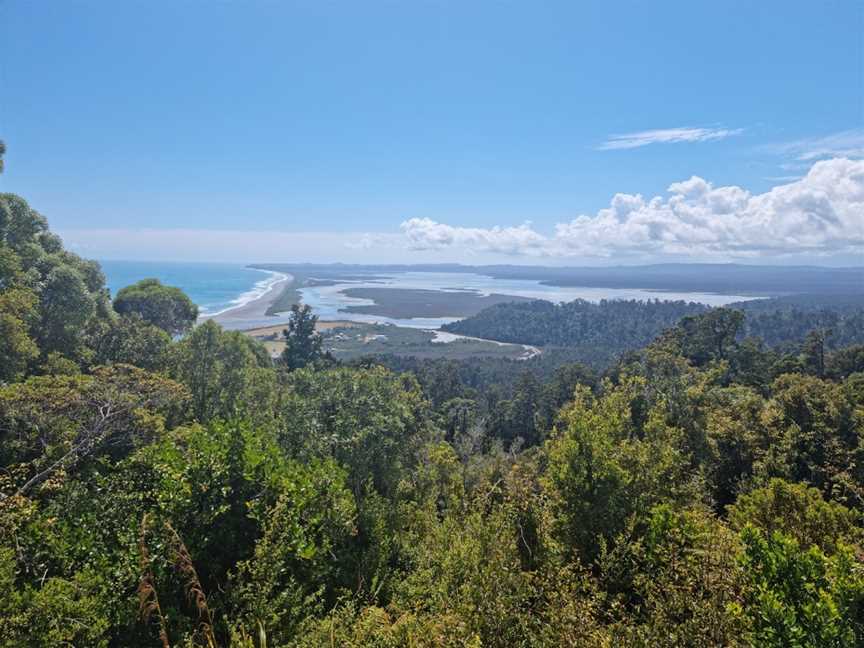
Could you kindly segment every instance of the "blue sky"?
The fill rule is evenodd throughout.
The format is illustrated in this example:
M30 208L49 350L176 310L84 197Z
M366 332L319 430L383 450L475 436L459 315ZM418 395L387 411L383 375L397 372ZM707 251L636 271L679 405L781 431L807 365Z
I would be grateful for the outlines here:
M0 134L9 149L0 188L23 195L78 249L98 257L258 260L437 260L584 263L680 258L854 262L864 249L855 221L864 147L864 24L860 2L274 2L62 2L6 0L0 4L4 56L0 62ZM741 189L760 203L737 196L735 225L712 207L722 186ZM667 188L696 176L712 185L682 197L698 214L681 212ZM645 198L627 212L611 207L616 193ZM809 180L813 163L851 160ZM777 230L790 231L783 246L758 240ZM845 184L852 187L819 207L819 197ZM797 237L796 228L813 220L817 230ZM794 187L776 198L770 191L781 184ZM650 201L661 196L660 214Z

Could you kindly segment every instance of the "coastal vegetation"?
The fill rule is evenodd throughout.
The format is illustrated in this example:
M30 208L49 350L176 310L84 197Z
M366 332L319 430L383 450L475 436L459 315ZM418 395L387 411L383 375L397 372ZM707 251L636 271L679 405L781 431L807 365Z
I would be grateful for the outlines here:
M114 300L113 307L118 314L136 316L172 335L179 335L190 330L198 318L198 307L179 288L162 285L158 279L145 279L121 289Z
M702 304L680 301L604 300L596 303L580 300L559 304L538 300L525 303L502 303L486 309L476 315L442 326L445 331L504 342L527 344L543 347L565 347L578 352L581 361L603 365L633 349L643 346L685 317L685 322L720 321L716 314L726 312L741 313L741 319L735 327L736 340L751 339L771 348L791 349L803 342L811 332L818 332L827 348L837 348L864 343L864 292L842 298L817 299L812 296L756 300L732 304L726 309L712 309Z
M308 309L293 309L284 353L275 361L260 342L207 321L192 327L192 312L178 291L148 281L110 298L99 266L66 250L44 219L17 196L1 194L0 216L0 646L414 647L613 646L859 646L864 644L864 470L864 347L823 330L788 332L812 322L797 315L759 320L768 343L746 336L749 316L736 309L705 309L686 304L570 307L595 344L611 344L616 333L628 349L603 366L568 362L567 348L524 362L491 358L459 362L390 356L341 363L327 354ZM520 329L566 336L567 329L540 326L572 310L519 304L496 308L495 327L501 313L528 314Z

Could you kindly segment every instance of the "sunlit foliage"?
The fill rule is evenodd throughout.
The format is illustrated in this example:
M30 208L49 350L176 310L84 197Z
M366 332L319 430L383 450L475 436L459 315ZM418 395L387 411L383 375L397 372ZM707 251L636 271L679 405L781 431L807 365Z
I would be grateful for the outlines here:
M554 307L526 305L502 330L516 331L535 317L573 316L587 326L605 312L629 323L627 353L601 369L567 362L565 351L533 361L472 361L366 360L344 367L320 353L310 311L293 313L287 354L274 360L258 342L209 321L193 326L196 312L184 294L150 280L120 293L112 306L100 268L66 251L41 216L15 195L0 194L0 646L398 647L551 647L864 646L864 525L864 364L861 346L837 346L825 327L801 335L793 315L757 314L747 321L736 311L676 305L635 307L659 319L640 323L626 305ZM762 330L771 341L741 335Z

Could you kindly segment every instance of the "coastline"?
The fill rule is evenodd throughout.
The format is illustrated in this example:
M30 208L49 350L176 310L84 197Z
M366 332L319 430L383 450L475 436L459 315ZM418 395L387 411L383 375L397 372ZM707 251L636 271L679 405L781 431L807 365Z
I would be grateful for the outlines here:
M280 278L271 283L263 294L243 304L212 314L208 314L198 318L199 323L210 318L223 325L253 320L258 320L270 317L266 313L268 309L280 296L285 288L293 282L294 278L291 274L272 271L267 271Z

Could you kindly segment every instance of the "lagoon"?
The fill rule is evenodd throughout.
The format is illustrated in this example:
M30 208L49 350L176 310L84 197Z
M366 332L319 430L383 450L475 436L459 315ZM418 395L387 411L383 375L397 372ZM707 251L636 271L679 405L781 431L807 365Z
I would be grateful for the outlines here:
M359 273L355 270L341 277L331 275L317 285L303 286L299 289L302 302L310 305L322 321L344 320L367 323L379 323L423 329L434 329L467 316L471 311L501 300L501 296L511 296L515 299L542 299L554 302L563 302L581 299L597 302L604 299L677 300L693 301L716 306L758 298L753 296L654 290L639 288L610 288L544 285L539 280L499 278L473 272L391 272ZM213 317L225 326L234 329L277 324L287 320L287 312L268 318L261 313L247 317L251 306L273 299L287 275L279 272L251 268L238 264L169 262L101 261L112 296L121 288L144 278L153 277L184 290L199 307L203 317ZM375 300L359 295L375 295Z
M680 292L652 290L637 288L605 288L545 285L537 280L498 278L476 273L430 272L404 272L385 274L377 272L365 281L357 277L355 272L351 279L334 281L300 288L301 299L323 320L343 320L371 323L383 323L420 328L434 329L465 316L464 310L456 307L466 292L482 297L497 295L509 295L517 298L540 299L556 302L565 302L580 299L597 302L605 299L690 301L717 306L758 298L751 295L724 295L700 292ZM437 316L414 317L409 314L392 315L402 309L398 308L400 297L409 295L406 291L432 291L442 294L433 304ZM357 296L362 289L373 290L379 301ZM448 301L452 303L452 312L448 312ZM386 289L390 289L389 298Z

